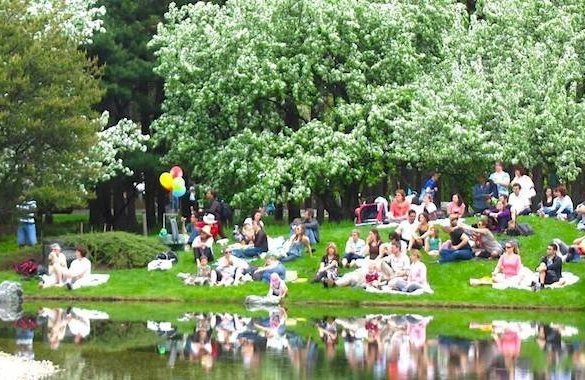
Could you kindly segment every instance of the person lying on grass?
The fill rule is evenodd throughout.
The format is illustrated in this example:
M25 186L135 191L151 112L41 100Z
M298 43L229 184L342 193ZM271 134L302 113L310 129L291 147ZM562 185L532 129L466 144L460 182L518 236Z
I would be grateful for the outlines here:
M559 239L553 239L553 243L555 243L558 247L557 253L561 257L563 262L571 262L580 261L581 255L585 255L585 236L583 236L574 240L570 246Z
M329 243L326 249L326 252L321 261L313 282L322 282L325 287L333 287L338 277L339 256L337 253L337 246L333 243Z
M388 244L384 244L379 247L380 253L373 258L368 256L358 264L358 268L351 272L347 273L335 281L335 286L343 286L366 287L366 276L371 266L375 267L377 272L381 274L379 281L384 284L395 277L404 275L405 262L401 249L401 242L394 240ZM391 266L394 265L396 269Z
M277 274L280 278L285 279L286 269L284 266L274 255L268 254L265 260L265 265L257 268L253 272L251 277L255 280L261 280L265 282L269 282L272 274Z

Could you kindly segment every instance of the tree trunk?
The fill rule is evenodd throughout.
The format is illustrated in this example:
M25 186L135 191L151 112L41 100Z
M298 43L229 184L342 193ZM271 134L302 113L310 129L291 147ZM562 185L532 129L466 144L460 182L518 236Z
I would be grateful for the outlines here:
M322 203L327 210L329 214L329 221L338 222L342 220L344 216L342 210L342 209L337 201L331 193L326 193L328 194L323 194L319 197Z
M155 196L157 189L157 183L155 174L152 170L144 171L145 192L144 197L144 204L146 213L147 225L149 231L153 230L156 225L156 217Z
M284 208L282 203L277 203L276 205L275 203L274 219L277 221L283 221L284 219Z
M288 214L288 222L291 223L295 218L299 218L300 216L300 208L299 204L292 202L288 201L290 202L287 202Z
M95 192L97 194L95 199L90 200L89 205L89 223L97 229L100 230L103 226L105 224L109 223L111 218L111 197L110 188L111 190L110 182L97 184Z
M355 209L359 206L358 191L359 186L356 182L346 187L345 191L341 196L341 208L343 213L345 217L351 220L355 219Z

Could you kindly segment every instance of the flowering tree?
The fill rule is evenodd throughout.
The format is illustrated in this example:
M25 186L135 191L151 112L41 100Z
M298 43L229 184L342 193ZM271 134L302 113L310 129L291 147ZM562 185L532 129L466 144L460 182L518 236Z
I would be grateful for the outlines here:
M269 199L280 201L300 200L312 194L320 198L335 217L339 208L338 195L342 198L360 183L378 181L394 163L385 159L390 125L368 122L367 117L378 102L377 96L395 99L399 108L403 107L404 87L432 65L441 55L441 30L451 23L452 13L451 1L393 1L384 4L356 0L328 1L234 0L222 7L204 3L170 8L165 21L151 43L159 59L158 73L165 78L166 99L163 105L164 114L153 125L156 140L169 148L168 161L189 163L195 173L238 201L258 202Z

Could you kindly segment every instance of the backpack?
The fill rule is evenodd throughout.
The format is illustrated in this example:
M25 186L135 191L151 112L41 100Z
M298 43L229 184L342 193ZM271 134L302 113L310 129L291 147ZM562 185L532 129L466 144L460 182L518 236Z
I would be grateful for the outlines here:
M220 212L220 218L221 222L226 222L231 221L233 213L233 211L229 204L224 201L220 201L220 207L221 205Z
M513 230L509 230L507 231L508 235L513 236L529 236L534 234L534 231L532 227L527 223L517 223L514 229Z
M37 275L38 265L35 260L31 259L22 262L14 265L14 268L17 274L27 278L30 278Z
M176 264L178 261L178 257L174 251L170 250L166 252L162 252L157 255L156 259L163 260L171 260L173 264Z

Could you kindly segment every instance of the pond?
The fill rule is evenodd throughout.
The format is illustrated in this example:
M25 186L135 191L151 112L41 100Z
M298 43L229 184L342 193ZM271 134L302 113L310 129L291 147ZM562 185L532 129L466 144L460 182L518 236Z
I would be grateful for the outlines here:
M313 378L317 379L364 378L412 379L423 378L487 378L491 379L532 378L585 379L585 341L583 315L473 311L363 309L291 308L273 307L248 310L235 307L203 311L161 304L131 305L93 304L81 306L57 305L28 305L18 320L0 322L0 351L37 360L50 360L61 368L55 379L184 379L202 376L213 379L284 379Z

